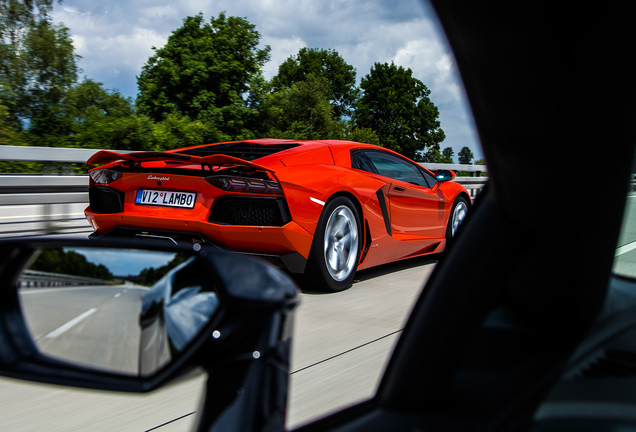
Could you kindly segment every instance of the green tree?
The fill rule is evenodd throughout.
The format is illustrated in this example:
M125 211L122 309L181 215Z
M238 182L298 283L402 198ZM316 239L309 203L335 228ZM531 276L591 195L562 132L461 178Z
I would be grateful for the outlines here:
M441 163L453 163L453 159L454 153L452 147L445 147L442 152Z
M39 0L33 1L0 1L0 98L9 111L9 121L14 130L27 129L26 139L31 143L42 145L59 144L59 138L68 135L70 126L60 105L67 91L76 82L78 70L76 63L79 56L74 53L74 49L68 28L60 24L53 24L49 15L52 8L52 1Z
M25 106L20 106L16 112L20 115L24 115L30 122L28 129L30 135L34 135L40 145L56 145L47 139L51 135L58 137L68 134L68 122L63 113L61 104L68 90L73 86L77 79L78 68L76 64L77 56L74 51L69 29L61 24L54 25L48 20L41 20L33 24L26 36L24 53L26 66Z
M345 125L343 121L335 119L333 114L334 108L329 101L330 87L326 78L309 74L304 80L293 84L288 88L283 88L272 95L264 106L269 112L271 125L270 130L271 136L294 139L342 139L344 135L344 129Z
M259 102L254 86L262 83L262 67L269 59L270 47L258 48L260 37L254 26L243 18L227 16L221 12L217 18L212 18L209 23L204 22L202 14L184 19L183 26L173 32L164 48L154 49L155 53L144 66L138 79L139 93L137 99L137 113L147 115L157 123L171 116L185 117L213 125L209 129L221 134L220 138L235 139L251 138L257 125Z
M145 150L150 149L150 138L152 134L153 123L146 117L136 117L132 100L124 97L118 92L105 90L100 83L88 79L75 86L68 91L64 100L65 116L71 120L71 135L68 140L71 145L75 147L116 149L125 150Z
M36 21L47 18L52 8L52 0L0 0L0 97L9 110L10 119L13 123L17 123L16 111L25 106L24 102L27 82L27 60L24 55L26 36Z
M215 127L213 123L206 123L199 120L191 120L189 117L172 114L161 122L153 124L149 139L149 145L151 149L159 151L181 147L201 144L207 142L214 142L223 140L224 135L219 132Z
M338 120L349 114L357 98L358 90L355 85L356 77L356 71L354 67L346 63L344 59L334 50L304 48L300 49L297 55L288 57L279 67L277 75L273 77L271 83L274 89L289 88L304 81L311 75L324 78L328 82L327 97L333 107L333 117Z
M430 147L424 154L422 158L422 161L428 163L443 163L443 156L439 149L435 147Z
M439 148L432 146L434 147L429 147L425 154L423 155L422 160L423 162L432 163L453 163L453 158L454 152L451 147L446 147L440 152Z
M471 164L471 162L474 157L473 153L472 152L469 147L465 146L459 151L458 157L459 163L462 164Z
M14 131L10 123L9 112L8 108L4 105L0 103L0 145L24 145L24 142L19 134Z
M353 127L352 122L347 122L346 126L344 139L351 141L366 143L368 144L381 145L378 135L372 129L368 128L359 128Z
M21 146L26 145L23 135L20 133L15 131L10 121L8 108L0 103L0 145L12 145ZM38 172L40 164L32 162L20 161L0 161L0 173L19 173Z
M102 264L98 265L88 261L85 256L73 250L65 250L61 248L52 249L43 249L30 267L31 270L43 271L53 273L71 275L107 280L113 280L114 278L110 271Z
M369 74L362 78L361 83L362 95L357 104L353 117L354 122L357 127L367 127L376 131L382 145L413 159L418 152L424 151L426 147L439 149L439 144L444 140L445 136L438 119L439 111L429 98L430 90L419 80L413 77L411 69L405 69L392 63L376 63L372 68Z

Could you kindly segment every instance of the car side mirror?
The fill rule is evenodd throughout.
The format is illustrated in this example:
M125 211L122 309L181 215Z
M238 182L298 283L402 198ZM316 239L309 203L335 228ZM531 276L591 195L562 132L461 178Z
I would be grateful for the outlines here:
M437 169L435 173L435 177L439 183L445 182L453 180L456 176L455 172L450 170L442 169Z
M208 387L204 403L216 406L211 412L221 413L223 409L252 409L266 415L258 419L243 419L247 422L284 424L293 311L297 303L297 289L289 277L268 264L242 255L221 252L196 245L181 246L113 240L0 241L0 375L35 381L97 389L136 392L151 390L195 369L208 372ZM256 430L252 424L233 424L231 430ZM263 399L282 401L263 411ZM214 425L220 415L201 419L204 425ZM268 390L262 389L262 381L279 383Z

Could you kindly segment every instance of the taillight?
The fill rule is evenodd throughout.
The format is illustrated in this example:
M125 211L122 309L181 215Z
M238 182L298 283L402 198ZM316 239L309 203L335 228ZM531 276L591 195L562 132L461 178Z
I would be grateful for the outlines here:
M122 174L121 172L107 169L97 169L89 172L91 179L97 184L107 184L111 183L120 178L121 178Z
M239 177L223 176L212 176L205 179L208 183L214 186L225 191L264 194L282 195L282 187L277 181Z

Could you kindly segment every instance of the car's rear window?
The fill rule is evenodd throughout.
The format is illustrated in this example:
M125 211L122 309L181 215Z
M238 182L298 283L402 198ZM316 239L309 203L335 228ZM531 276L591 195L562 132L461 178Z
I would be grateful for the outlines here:
M289 143L273 144L261 144L241 142L234 143L212 144L205 146L178 152L184 154L203 157L213 155L226 155L236 157L248 161L254 160L262 157L271 155L292 148L296 147L300 144Z

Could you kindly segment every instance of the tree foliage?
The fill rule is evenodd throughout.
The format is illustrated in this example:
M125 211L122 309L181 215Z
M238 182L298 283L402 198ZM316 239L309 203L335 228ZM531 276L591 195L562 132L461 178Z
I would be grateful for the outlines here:
M440 152L439 148L433 146L428 148L428 149L421 159L422 162L431 163L453 163L453 158L454 152L451 147L446 147Z
M39 145L54 145L55 141L48 138L52 136L63 136L69 134L69 125L63 117L60 104L69 88L76 82L78 71L76 63L79 56L75 53L68 28L60 24L53 24L49 16L52 6L52 1L40 0L0 1L0 98L8 110L10 123L16 131L26 127L28 134L26 140Z
M446 147L442 152L442 162L440 163L453 163L453 159L454 153L452 147Z
M260 47L260 35L246 19L221 14L206 21L202 14L185 18L181 27L172 32L165 46L156 49L144 66L138 79L139 92L135 101L88 78L78 83L79 70L69 30L62 24L54 24L50 17L54 0L0 0L0 145L35 145L134 150L162 150L225 140L270 137L301 139L342 139L386 146L414 159L418 157L431 162L453 162L453 148L439 149L445 136L438 119L439 111L430 99L430 90L412 75L412 71L391 63L376 63L356 87L356 70L333 49L303 48L280 64L277 74L268 83L261 72L270 55L270 46ZM46 164L0 162L0 172L46 170Z
M334 106L330 104L329 98L331 92L329 83L326 78L310 74L305 77L305 80L294 83L288 88L283 88L270 97L269 102L265 105L269 112L270 122L270 134L277 137L295 139L342 139L344 135L344 122L334 118Z
M471 164L474 157L473 153L472 152L469 147L465 146L459 151L458 155L458 159L460 164Z
M415 159L417 153L428 147L436 147L439 151L439 144L444 140L445 136L438 119L439 113L438 109L429 98L430 90L419 80L413 77L411 69L405 69L392 63L375 63L369 74L362 78L361 83L362 95L356 107L353 117L356 126L372 128L378 135L381 143L385 146L403 154L410 158Z
M136 278L136 282L146 286L152 286L168 273L170 271L177 266L186 261L188 255L179 253L168 263L162 266L156 268L152 267L144 268L139 274Z
M210 137L222 135L215 127L214 123L209 123L199 120L192 120L188 117L183 115L171 114L161 122L153 124L151 132L147 138L149 147L155 150L164 150L187 146L195 145L219 140L210 140Z
M164 47L155 49L155 53L144 66L138 79L139 93L137 99L138 112L146 115L156 122L160 122L171 116L178 116L213 124L217 136L210 136L211 140L252 138L258 103L251 95L254 84L259 82L264 64L269 58L270 47L258 48L260 37L254 26L243 18L228 17L222 12L217 18L212 18L209 23L204 22L202 14L185 18L183 26L172 33Z
M102 264L98 265L88 261L84 255L72 250L65 250L61 248L54 248L50 249L44 249L38 256L29 269L33 270L92 278L109 281L115 278L108 269Z
M335 50L313 49L304 47L299 50L298 54L287 59L279 66L278 74L272 78L272 86L277 90L291 87L307 80L309 76L326 80L327 85L324 89L324 93L333 107L333 118L339 121L343 116L349 115L356 100L358 91L355 85L356 77L356 71L354 67L348 64Z
M152 130L152 122L147 118L136 116L131 100L122 96L119 92L105 90L100 83L88 79L69 90L66 95L63 105L65 118L69 120L72 133L66 143L73 147L132 150L145 150L149 149L148 137Z

